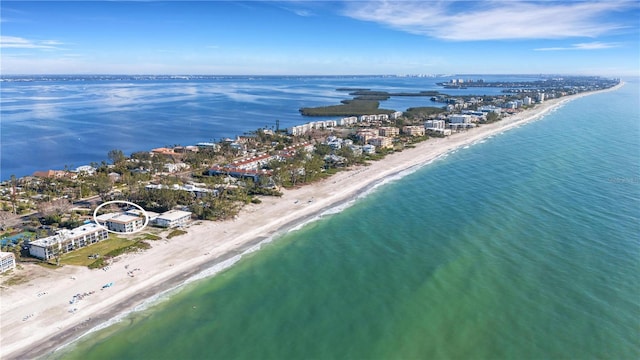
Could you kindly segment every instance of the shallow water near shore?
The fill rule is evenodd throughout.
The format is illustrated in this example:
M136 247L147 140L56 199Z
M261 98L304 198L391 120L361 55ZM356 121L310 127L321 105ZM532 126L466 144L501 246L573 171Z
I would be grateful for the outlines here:
M73 359L194 359L198 358L249 359L353 358L357 359L424 358L494 359L499 358L603 358L630 359L640 357L640 127L638 81L629 82L619 91L597 94L574 100L540 120L464 148L398 180L379 187L347 208L282 236L214 277L197 281L153 307L134 314L113 327L94 333L52 358Z

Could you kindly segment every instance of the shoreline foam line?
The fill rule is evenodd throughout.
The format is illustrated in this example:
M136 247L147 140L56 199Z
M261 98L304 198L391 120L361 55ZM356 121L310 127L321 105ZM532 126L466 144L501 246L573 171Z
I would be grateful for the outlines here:
M86 268L67 266L53 270L34 265L25 265L24 275L34 279L27 283L1 288L0 359L33 358L48 354L77 339L122 314L129 314L147 301L183 285L191 279L227 262L232 266L248 251L257 251L264 243L272 241L280 235L303 226L307 223L331 214L332 209L351 206L354 202L390 181L395 181L466 146L538 119L570 101L585 96L618 89L622 83L614 88L550 100L531 109L496 122L445 138L433 139L420 143L414 148L391 154L384 159L349 171L340 172L320 182L285 191L281 198L264 197L262 203L248 205L236 219L223 222L202 222L189 228L188 233L171 239L154 241L151 248L141 253L127 254L117 258L106 271L93 271ZM69 312L69 301L74 294L98 290L104 283L114 282L114 286L91 295L77 304L77 311ZM134 278L127 275L126 265L141 269ZM23 322L27 313L36 314ZM35 295L43 290L47 295L39 297Z

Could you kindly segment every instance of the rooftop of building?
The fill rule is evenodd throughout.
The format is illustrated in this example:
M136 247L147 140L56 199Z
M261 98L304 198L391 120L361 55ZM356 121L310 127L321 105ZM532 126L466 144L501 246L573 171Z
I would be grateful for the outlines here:
M101 230L105 230L104 227L95 223L88 223L76 228L70 230L66 229L62 229L55 235L35 240L30 242L30 244L38 246L45 247L59 242L66 239L73 239L81 237Z
M171 221L180 219L184 217L189 216L190 217L192 213L187 211L177 210L170 210L158 216L158 219L166 220Z

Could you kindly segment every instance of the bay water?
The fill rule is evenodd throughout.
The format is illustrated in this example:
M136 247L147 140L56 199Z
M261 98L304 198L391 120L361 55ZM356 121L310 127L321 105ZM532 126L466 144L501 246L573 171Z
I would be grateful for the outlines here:
M621 90L596 94L574 100L536 121L457 150L423 168L380 186L348 207L281 236L222 273L192 283L166 296L163 300L87 337L51 357L70 359L554 359L640 359L640 105L637 79L630 79Z
M298 110L303 107L330 106L352 97L345 88L369 88L373 90L395 92L444 91L435 83L449 78L376 76L255 76L156 77L150 76L7 76L0 79L0 180L7 180L12 175L22 177L41 170L74 168L108 160L107 153L113 149L120 149L127 155L137 151L148 151L154 148L178 145L194 145L199 142L216 142L262 128L271 129L282 129L312 121L340 118L338 117L303 117ZM404 111L411 106L444 106L424 96L394 97L380 103L380 108ZM500 88L471 89L446 89L450 95L470 94L499 94ZM536 80L540 77L488 76L473 75L472 79L499 80Z

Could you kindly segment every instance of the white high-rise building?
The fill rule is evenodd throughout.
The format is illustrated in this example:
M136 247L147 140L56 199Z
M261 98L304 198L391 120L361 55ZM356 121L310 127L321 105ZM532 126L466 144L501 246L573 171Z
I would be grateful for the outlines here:
M441 130L445 128L445 121L443 120L427 120L424 125L425 129L428 130Z

